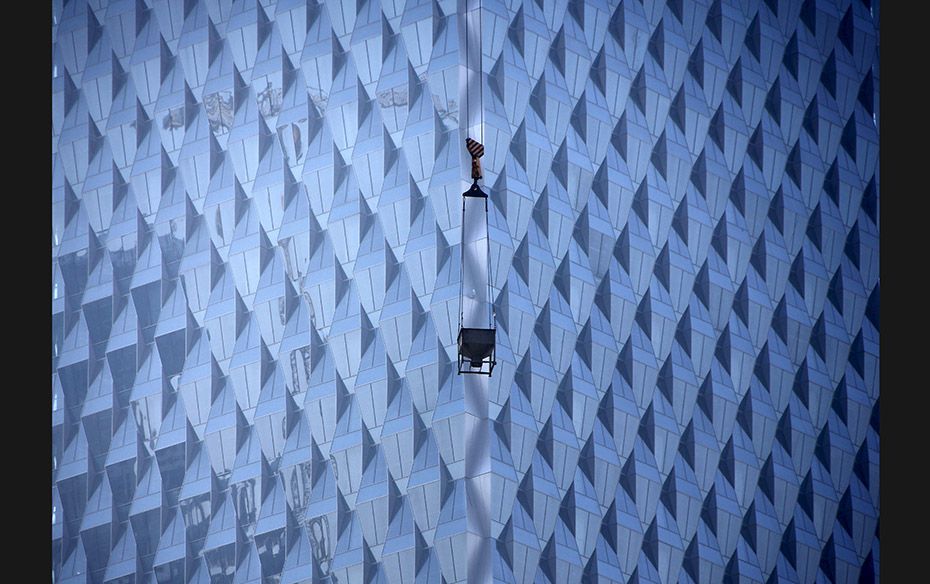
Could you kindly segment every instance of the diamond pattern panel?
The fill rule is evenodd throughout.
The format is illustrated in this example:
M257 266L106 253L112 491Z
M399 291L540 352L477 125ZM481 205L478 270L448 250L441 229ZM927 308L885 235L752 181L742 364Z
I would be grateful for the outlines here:
M55 582L539 582L872 582L879 571L879 3L866 0L663 1L241 0L53 1L52 38L52 557ZM497 366L486 384L487 412L476 416L464 378L454 374L460 275L461 192L470 166L463 140L472 131L484 142L491 276L497 327ZM487 516L481 516L470 440L476 427L487 450ZM470 563L476 532L489 540L483 572Z

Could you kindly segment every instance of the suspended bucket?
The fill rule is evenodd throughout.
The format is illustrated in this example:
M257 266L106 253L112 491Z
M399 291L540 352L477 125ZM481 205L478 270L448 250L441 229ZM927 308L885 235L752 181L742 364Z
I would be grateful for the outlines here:
M490 279L490 262L488 228L488 196L476 182L481 176L479 159L483 152L483 146L469 138L467 145L472 157L472 176L475 182L463 195L461 254L462 258L462 277L460 291L460 316L458 340L458 373L491 375L496 362L495 355L496 333Z

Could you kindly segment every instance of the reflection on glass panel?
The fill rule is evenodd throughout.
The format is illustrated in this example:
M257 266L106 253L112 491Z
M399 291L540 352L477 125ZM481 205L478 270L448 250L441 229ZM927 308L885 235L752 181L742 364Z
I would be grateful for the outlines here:
M875 2L623 2L516 0L494 4L470 1L84 2L52 1L52 581L100 583L442 581L629 581L733 580L874 581L878 571L879 349L878 7ZM496 363L492 379L467 385L455 374L457 315L490 315ZM459 208L471 175L465 133L483 143L488 234L473 238ZM465 539L473 531L497 535L498 545L472 547ZM487 241L486 263L459 245Z

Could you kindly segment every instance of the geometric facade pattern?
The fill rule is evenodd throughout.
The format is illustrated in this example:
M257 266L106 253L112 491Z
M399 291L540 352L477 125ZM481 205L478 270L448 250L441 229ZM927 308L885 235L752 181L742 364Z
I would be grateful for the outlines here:
M879 575L879 13L877 0L609 0L54 0L52 32L52 550L54 583L463 582L873 582ZM490 379L455 375L460 278L461 194L470 182L466 135L485 143L483 188L489 193L490 278L497 324L497 365Z

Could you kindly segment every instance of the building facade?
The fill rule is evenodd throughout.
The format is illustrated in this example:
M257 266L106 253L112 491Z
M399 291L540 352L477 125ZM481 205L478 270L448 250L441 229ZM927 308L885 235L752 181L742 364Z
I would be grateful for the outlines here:
M879 0L609 0L52 0L52 575L60 583L535 582L873 582L879 574ZM497 363L491 378L457 374L463 191L470 185L466 136L482 141Z

